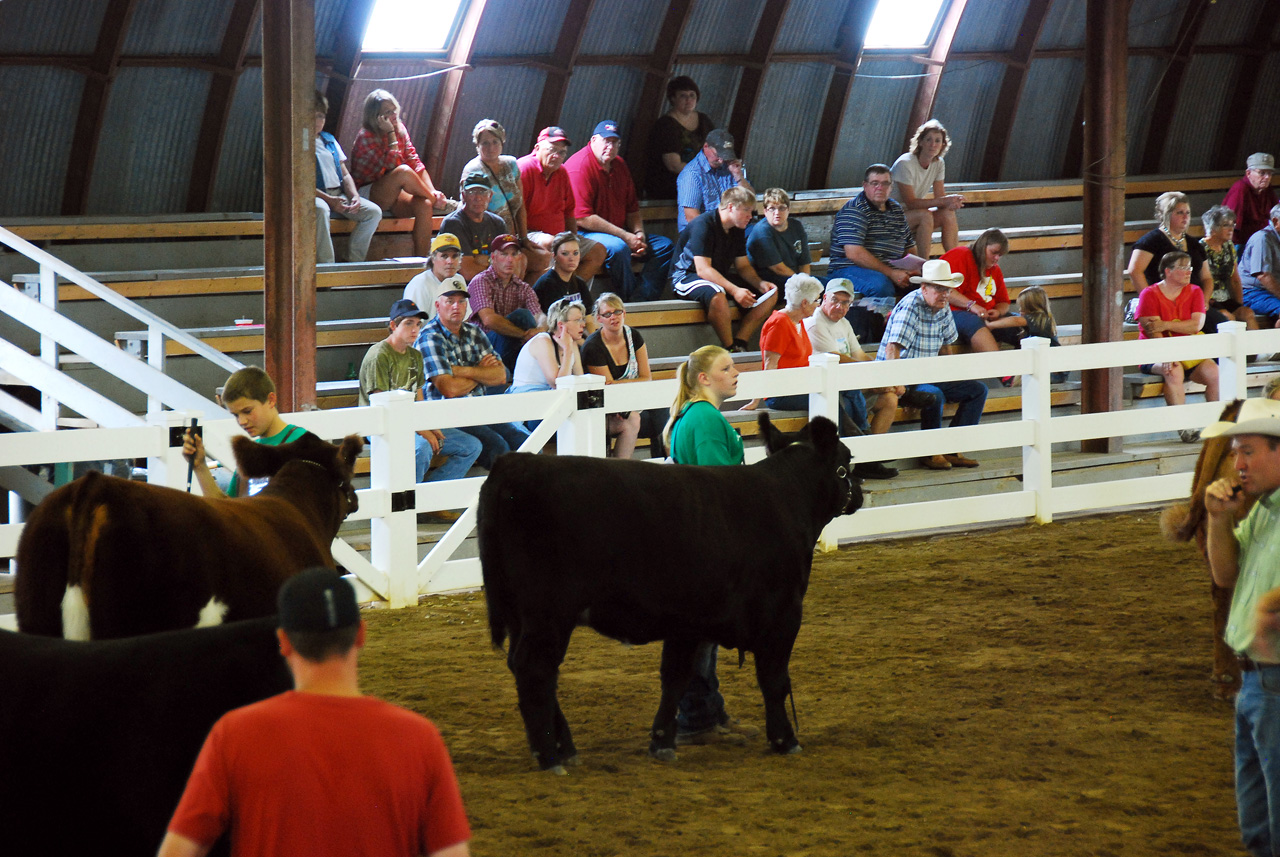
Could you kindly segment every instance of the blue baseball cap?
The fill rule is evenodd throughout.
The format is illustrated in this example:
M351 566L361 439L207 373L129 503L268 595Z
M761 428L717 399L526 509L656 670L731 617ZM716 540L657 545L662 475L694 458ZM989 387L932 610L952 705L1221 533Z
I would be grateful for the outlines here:
M613 138L620 139L621 136L618 130L617 121L607 119L598 123L593 132L593 136L600 136L603 138Z

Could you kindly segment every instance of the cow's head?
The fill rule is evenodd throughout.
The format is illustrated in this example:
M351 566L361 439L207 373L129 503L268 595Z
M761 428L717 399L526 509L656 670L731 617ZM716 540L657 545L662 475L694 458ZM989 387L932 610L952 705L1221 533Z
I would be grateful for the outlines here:
M860 481L853 473L852 456L848 448L840 439L836 425L824 417L815 417L800 431L790 435L783 433L772 424L768 413L761 413L758 418L760 432L765 441L767 453L771 456L796 443L813 448L824 472L830 474L830 488L834 509L833 516L851 514L861 508L863 501Z
M295 467L321 470L328 474L332 484L340 499L336 521L340 522L358 509L358 501L352 482L354 463L364 445L363 439L357 434L348 435L338 447L329 443L308 432L296 441L274 447L259 444L242 435L233 439L232 444L239 471L247 478L273 477L292 462L297 462Z

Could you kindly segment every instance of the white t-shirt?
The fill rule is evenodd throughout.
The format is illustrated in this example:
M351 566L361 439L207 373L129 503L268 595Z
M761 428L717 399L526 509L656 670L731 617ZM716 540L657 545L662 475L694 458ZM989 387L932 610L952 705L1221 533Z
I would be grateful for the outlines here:
M850 324L845 317L833 322L825 315L819 307L814 314L803 322L807 331L814 353L837 353L855 359L865 354Z
M412 301L432 318L437 314L434 303L437 290L440 283L429 268L411 279L407 284L404 291L403 297Z
M316 137L314 143L315 154L324 182L323 188L327 190L342 187L342 176L336 172L333 156L331 152L323 143L320 138ZM347 161L346 156L339 143L335 139L339 161Z
M921 167L917 157L908 152L900 156L894 163L891 169L893 179L895 183L892 194L893 198L902 201L896 185L903 184L912 188L917 198L932 198L934 181L945 181L945 168L944 159L938 158L926 168Z

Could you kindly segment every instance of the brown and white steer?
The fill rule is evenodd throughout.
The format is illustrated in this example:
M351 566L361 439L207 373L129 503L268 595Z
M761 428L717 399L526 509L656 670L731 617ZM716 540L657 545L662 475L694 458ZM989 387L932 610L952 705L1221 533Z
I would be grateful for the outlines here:
M1202 556L1206 556L1207 571L1205 491L1216 479L1234 477L1235 469L1230 436L1205 439L1195 467L1192 490L1189 500L1167 508L1161 515L1161 529L1166 538L1177 542L1194 540ZM1213 669L1211 680L1214 684L1214 696L1227 701L1233 700L1240 686L1240 672L1235 653L1223 640L1233 589L1218 586L1209 576L1213 613ZM1243 400L1235 400L1225 407L1220 417L1220 421L1235 421ZM1242 519L1257 498L1247 497L1238 516Z
M20 631L72 639L116 638L263 616L275 612L276 593L283 580L312 565L334 566L330 545L343 519L358 507L351 480L354 461L364 443L353 434L336 446L308 433L294 442L270 448L239 436L232 441L238 467L244 478L271 477L264 490L249 498L207 498L168 488L91 473L53 492L35 510L24 528L18 547L15 604Z

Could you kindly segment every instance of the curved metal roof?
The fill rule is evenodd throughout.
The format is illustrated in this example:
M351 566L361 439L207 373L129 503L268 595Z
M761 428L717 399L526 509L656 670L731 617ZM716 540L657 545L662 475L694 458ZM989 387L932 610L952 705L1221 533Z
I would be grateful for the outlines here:
M558 122L581 146L599 118L616 118L624 130L624 154L635 170L644 160L644 131L665 108L664 83L673 74L690 74L702 88L701 109L737 135L755 185L797 189L857 185L867 163L892 161L902 150L914 116L933 115L947 125L953 140L946 171L951 181L1056 179L1078 175L1086 13L1084 0L949 0L960 13L949 48L932 63L920 52L861 52L866 0L468 0L483 7L460 87L445 87L440 77L405 79L437 67L412 58L360 58L356 45L372 0L314 0L318 84L336 98L337 136L349 148L365 94L375 86L393 90L424 159L438 166L437 184L450 192L462 165L474 155L469 130L478 118L497 118L508 129L508 154L523 155L540 126ZM0 185L0 216L260 210L262 125L261 0L6 0L0 4L0 101L15 120L0 124L0 152L8 180ZM1272 0L1132 0L1129 13L1128 168L1131 172L1178 172L1242 168L1245 154L1276 149L1280 120L1280 4ZM442 93L456 93L456 103L441 104Z

